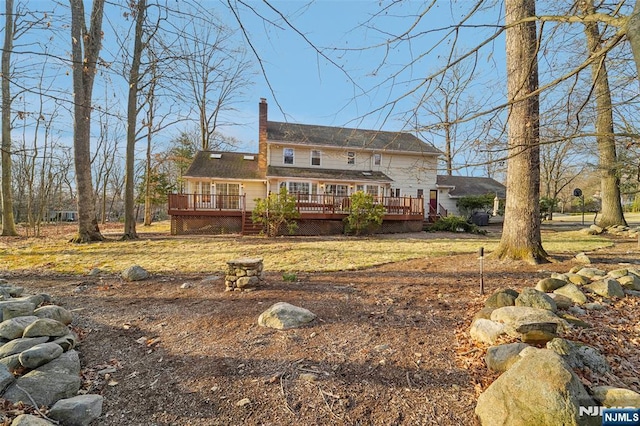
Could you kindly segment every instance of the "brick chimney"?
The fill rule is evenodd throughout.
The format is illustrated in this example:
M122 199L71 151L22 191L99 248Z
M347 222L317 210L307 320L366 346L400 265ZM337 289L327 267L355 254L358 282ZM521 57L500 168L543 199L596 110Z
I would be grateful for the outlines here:
M268 107L267 102L265 98L261 98L259 105L259 138L258 161L258 167L261 172L266 174L267 164L267 129L268 111Z

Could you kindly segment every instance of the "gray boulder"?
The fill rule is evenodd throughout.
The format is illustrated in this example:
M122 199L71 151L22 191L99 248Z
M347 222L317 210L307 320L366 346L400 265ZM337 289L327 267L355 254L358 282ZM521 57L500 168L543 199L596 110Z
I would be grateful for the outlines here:
M15 379L13 375L5 365L0 365L0 395Z
M602 374L609 372L611 368L605 357L595 348L585 344L574 342L561 338L557 338L547 343L546 347L561 356L572 368L581 369L588 368L595 373Z
M565 297L569 299L576 304L581 305L587 302L587 296L574 284L570 283L555 290L554 289L554 294L560 295Z
M591 389L594 399L606 407L631 407L640 408L640 394L628 389L612 387L610 386L598 386Z
M12 300L14 299L6 301L0 301L0 311L2 314L1 320L3 321L8 320L12 318L23 316L32 316L35 309L36 305L28 301Z
M65 352L70 350L74 348L77 344L78 340L78 336L75 333L71 332L66 335L53 340L53 343L55 343L62 347Z
M0 323L0 337L10 340L22 337L25 328L38 319L38 316L24 316L20 317L17 317L6 320Z
M613 270L608 272L607 276L611 278L616 279L621 277L626 276L629 274L628 269L616 269L618 270Z
M50 406L59 400L76 396L81 385L80 372L80 364L77 352L69 351L50 362L22 376L7 388L3 397L13 403L21 401L27 405Z
M591 281L590 279L582 275L580 275L576 273L569 273L568 275L567 273L567 278L570 283L577 285L584 285L590 283Z
M18 354L38 344L44 343L48 341L48 337L38 337L36 338L23 338L15 339L7 343L0 347L0 359L11 355Z
M579 268L581 269L577 270L576 274L583 276L587 278L592 279L595 277L604 277L606 274L606 272L597 268Z
M285 302L278 302L259 315L258 324L262 326L281 330L286 329L296 328L312 321L316 318L316 315L307 309L295 306Z
M71 312L64 308L56 305L48 305L40 307L34 310L35 317L52 319L60 322L66 325L70 325L73 320L73 316Z
M32 415L26 414L21 414L12 421L11 426L51 426L55 424L43 419L43 418Z
M478 319L472 323L470 330L470 335L473 340L480 343L491 344L495 344L499 336L505 334L505 325L497 322L486 319Z
M516 362L520 359L519 355L523 349L529 347L529 345L522 343L511 343L509 344L504 344L496 346L492 346L488 348L485 357L485 363L489 369L501 373L507 370Z
M625 294L623 289L619 282L613 279L609 278L605 278L584 286L584 288L588 289L592 292L603 297L610 298L624 298Z
M516 329L525 324L544 323L557 323L560 332L568 328L568 323L549 310L527 307L513 307L504 307L494 310L491 315L491 320L505 324L507 333L516 337L520 334L516 332Z
M537 323L529 323L518 326L515 330L519 335L522 342L537 345L544 344L557 337L558 329L558 324L553 322L541 322Z
M548 296L554 300L558 309L567 309L573 306L574 302L569 298L560 294L558 294L554 292L555 293L549 293Z
M634 274L630 274L625 276L617 278L617 280L623 288L629 290L640 291L640 278Z
M591 420L580 417L579 407L594 404L577 376L559 355L549 350L542 349L531 351L514 364L497 379L479 396L475 411L481 425L491 426L500 425L541 426L572 425L599 425L598 419Z
M551 292L558 288L559 288L567 284L567 281L561 279L555 278L545 278L537 282L535 289L544 292Z
M575 255L576 262L577 261L583 264L591 264L591 260L590 259L584 252L581 252Z
M9 296L9 297L14 298L20 297L24 291L24 288L22 287L12 285L7 282L3 282L5 283L0 283L0 291L4 294L10 295Z
M507 306L514 306L516 298L518 297L518 292L514 290L510 289L499 289L494 292L485 302L485 308L497 308Z
M49 417L60 422L66 426L88 426L91 422L99 417L102 413L103 397L99 395L91 394L86 395L81 395L70 398L60 400L53 405L49 412Z
M7 356L3 358L0 358L0 364L7 368L9 372L13 373L22 368L22 366L19 361L19 354L15 354L13 355Z
M43 343L26 350L19 354L19 360L22 366L30 369L34 369L51 361L59 357L64 351L62 347L54 343Z
M30 295L14 299L16 301L27 302L32 303L37 307L41 305L46 302L51 302L52 299L50 295L43 293L39 293L41 294Z
M537 290L533 288L525 288L518 296L515 301L515 306L522 306L535 308L544 309L554 312L557 310L557 306L554 300L545 293L541 291Z
M137 281L146 279L150 276L148 272L143 268L137 265L134 265L124 270L121 274L122 278L127 281Z
M28 326L24 329L23 337L38 337L42 336L53 337L61 337L69 334L69 330L67 326L59 321L47 318L40 318Z

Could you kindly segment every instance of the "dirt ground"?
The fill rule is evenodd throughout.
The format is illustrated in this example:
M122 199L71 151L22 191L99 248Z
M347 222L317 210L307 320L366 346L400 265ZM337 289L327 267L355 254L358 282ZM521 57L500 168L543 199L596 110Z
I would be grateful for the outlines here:
M472 317L487 296L479 297L479 262L474 254L431 259L418 259L360 271L301 274L296 282L284 282L282 274L266 272L266 285L254 292L224 292L223 276L203 281L205 275L154 276L144 281L128 283L115 276L88 277L0 273L0 277L25 287L29 293L48 292L56 303L75 312L74 328L79 334L84 390L104 395L103 415L93 425L475 425L473 412L478 393L495 378L482 365L483 349L472 344L466 336ZM485 285L487 293L501 287L520 288L533 285L552 271L565 272L576 264L568 255L555 263L533 266L486 261L485 266ZM283 332L257 326L257 316L273 303L283 301L306 308L319 316L311 325ZM639 263L637 242L618 240L615 246L591 254L596 266L609 270L619 268L619 262ZM638 306L627 301L610 308L637 324ZM607 356L631 362L638 354L638 340L628 354L609 352ZM616 377L624 376L625 363L613 362ZM614 327L606 332L619 339ZM606 347L608 338L599 340Z

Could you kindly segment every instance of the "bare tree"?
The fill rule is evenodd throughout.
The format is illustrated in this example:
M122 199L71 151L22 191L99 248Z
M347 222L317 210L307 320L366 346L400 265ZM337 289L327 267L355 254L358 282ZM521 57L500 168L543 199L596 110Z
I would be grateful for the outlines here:
M508 98L510 102L508 124L509 159L507 165L507 194L503 232L499 246L492 255L498 258L519 259L534 263L546 261L547 255L542 246L540 230L539 209L540 167L539 140L539 101L536 93L538 89L538 69L537 56L539 47L535 22L521 22L526 18L535 16L535 0L505 0L507 80Z
M599 168L601 175L601 214L598 221L599 226L604 227L615 225L627 225L623 214L620 193L619 165L617 159L613 119L613 109L605 54L599 60L591 64L593 83L593 90L596 106L596 120L595 124L597 145L599 154ZM585 33L589 52L593 54L599 50L603 42L601 33L597 22L586 22L585 27ZM590 0L585 7L587 14L595 14L594 0Z
M102 23L105 0L94 0L90 20L90 27L86 29L83 0L70 0L71 10L71 28L73 89L74 95L74 136L74 156L78 201L78 233L71 241L81 243L100 241L104 239L99 229L96 216L93 187L92 187L90 143L91 132L90 132L93 84L102 40Z
M192 20L185 31L185 37L180 38L180 55L184 69L185 84L189 87L189 99L182 98L186 104L192 104L197 112L201 146L202 150L215 149L221 142L214 139L220 124L234 124L224 122L223 117L234 110L234 106L244 92L251 84L248 78L251 71L251 65L242 49L234 46L232 42L233 32L225 26L210 21Z
M16 229L13 210L12 183L12 162L11 155L12 143L11 139L12 135L11 130L11 111L12 101L10 87L11 54L13 50L14 24L14 11L13 0L5 0L5 19L4 40L2 56L2 133L1 155L2 184L0 193L2 197L2 236L14 236L18 235Z

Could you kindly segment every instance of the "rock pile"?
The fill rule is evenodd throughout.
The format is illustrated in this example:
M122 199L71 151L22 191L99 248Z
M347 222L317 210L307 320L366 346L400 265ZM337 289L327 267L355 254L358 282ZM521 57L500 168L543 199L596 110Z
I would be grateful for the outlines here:
M102 406L102 395L78 395L81 385L80 372L81 368L78 354L74 349L78 340L77 336L68 328L73 319L71 312L59 306L51 305L51 297L46 294L23 296L24 289L10 284L5 280L0 279L0 396L13 404L19 402L36 407L50 407L48 417L65 425L86 425L101 415ZM39 417L23 415L15 419L11 425L42 424L55 424ZM0 422L4 420L0 413Z
M582 233L583 232L589 235L599 235L605 233L611 234L613 235L631 238L637 238L640 233L640 227L636 227L634 228L626 226L620 225L615 225L603 228L594 224L587 228L583 229Z
M606 309L601 300L640 296L640 270L631 268L608 271L578 265L565 274L554 274L538 282L535 288L525 288L519 293L511 289L499 289L486 300L485 307L476 314L470 329L470 335L474 341L491 346L487 349L485 361L488 368L501 374L479 397L475 412L482 425L508 424L531 425L600 425L602 419L588 414L588 409L596 406L613 407L640 407L640 394L627 389L602 386L589 389L584 386L574 371L587 369L602 376L612 370L606 359L595 347L562 338L563 333L575 327L591 327L575 316L592 309ZM496 343L510 340L515 342L500 344Z

